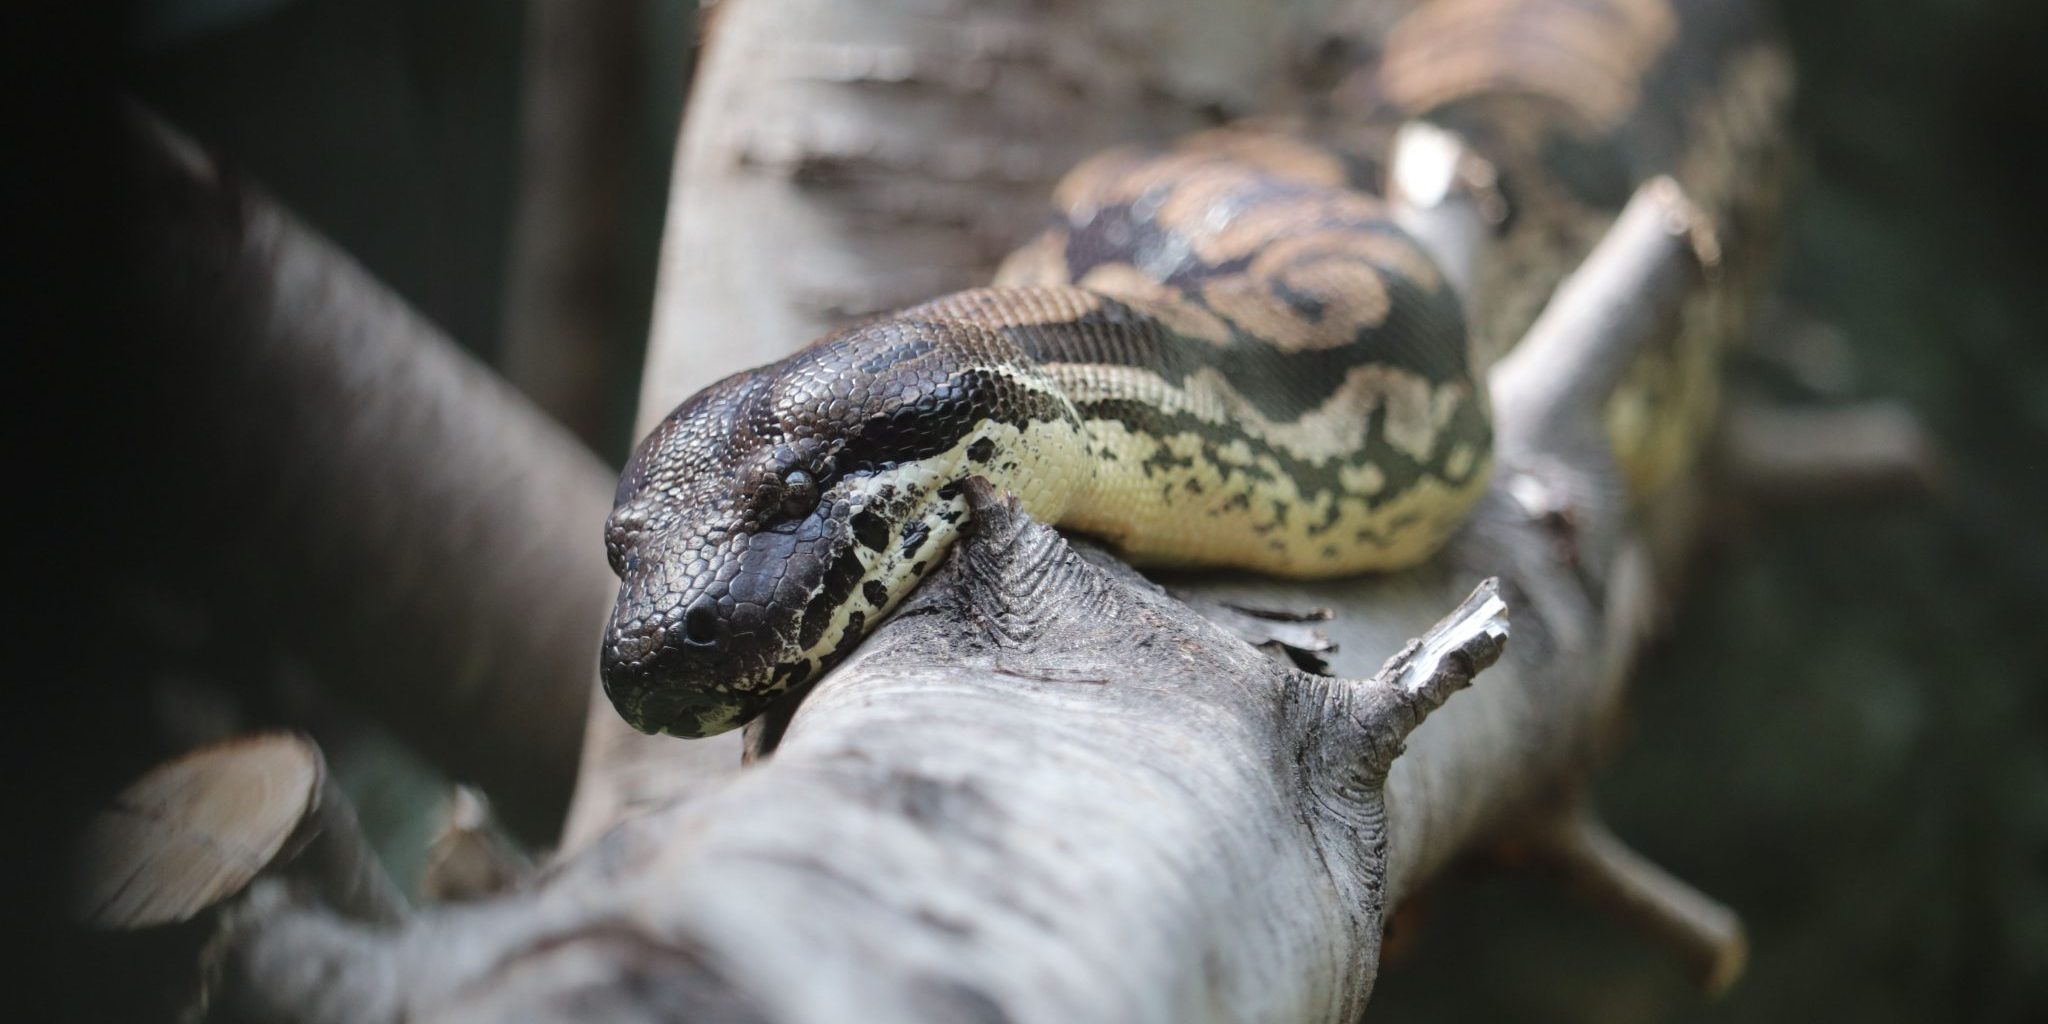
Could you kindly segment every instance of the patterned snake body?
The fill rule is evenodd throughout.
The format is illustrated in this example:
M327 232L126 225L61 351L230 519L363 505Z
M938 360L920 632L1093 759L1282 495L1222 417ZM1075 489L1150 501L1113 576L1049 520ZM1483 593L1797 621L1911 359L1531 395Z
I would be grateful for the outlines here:
M958 535L968 513L958 482L977 474L1014 493L1033 516L1097 536L1138 565L1230 566L1301 578L1400 568L1430 556L1458 525L1487 482L1491 436L1481 378L1491 341L1527 318L1541 298L1483 303L1476 344L1441 272L1372 195L1353 187L1364 161L1269 133L1227 129L1195 137L1166 152L1114 151L1083 164L1059 186L1055 224L1007 261L993 287L961 292L850 327L769 366L730 377L686 401L640 445L623 476L606 546L623 584L603 648L605 691L626 720L641 729L697 737L737 727L844 655L909 593ZM1400 78L1405 53L1433 74L1460 45L1506 54L1512 48L1472 26L1501 26L1501 18L1668 6L1651 0L1438 0L1402 22L1366 91L1380 118L1431 115L1466 131L1500 165L1513 216L1484 270L1488 281L1544 294L1628 194L1590 196L1546 181L1548 150L1521 145L1529 138L1587 138L1569 104L1505 78ZM1683 342L1640 373L1645 423L1612 416L1638 462L1656 462L1689 445L1690 391L1717 340Z
M1748 0L1426 0L1392 26L1379 59L1338 86L1335 107L1351 114L1323 130L1337 136L1369 136L1404 118L1422 118L1453 131L1496 169L1508 216L1481 255L1474 326L1475 359L1488 366L1526 331L1563 277L1589 252L1640 183L1656 175L1671 175L1710 218L1719 258L1707 285L1688 297L1681 331L1639 359L1608 409L1610 436L1638 496L1653 495L1696 454L1717 413L1721 355L1745 332L1756 284L1771 254L1788 153L1785 124L1793 83L1791 63L1766 12Z

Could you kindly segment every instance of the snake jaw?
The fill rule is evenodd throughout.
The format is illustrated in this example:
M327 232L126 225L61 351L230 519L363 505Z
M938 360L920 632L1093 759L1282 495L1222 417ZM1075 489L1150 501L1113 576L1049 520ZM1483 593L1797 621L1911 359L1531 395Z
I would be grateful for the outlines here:
M621 587L602 650L602 676L606 693L624 719L642 732L702 737L742 725L793 687L806 682L844 656L910 592L955 537L967 511L955 487L921 487L897 473L860 476L837 485L802 522L760 530L724 533L678 521L656 547L689 554L663 556L655 551L629 549ZM669 585L697 565L709 569L677 587Z
M699 738L741 725L816 668L787 654L799 644L812 596L848 571L846 556L856 542L850 522L859 512L847 500L827 495L804 517L760 526L734 506L696 514L674 511L661 528L645 532L637 544L624 545L622 581L602 650L601 673L607 695L624 718L641 731Z
M639 534L611 538L622 553L622 585L603 649L603 677L607 695L624 718L643 732L702 737L742 725L782 696L841 660L912 591L946 553L970 515L959 481L971 474L988 474L1035 501L1034 511L1056 515L1058 498L998 468L1018 465L1011 448L1047 442L1006 428L982 428L937 456L840 476L820 498L815 509L801 520L757 527L731 512L718 516L652 512L623 504L614 525Z
M695 737L735 728L845 655L935 566L967 513L954 484L1001 451L1003 438L986 439L988 430L1022 431L1027 410L1011 396L1020 385L1006 368L1018 355L988 334L968 338L942 324L882 323L854 329L770 367L723 381L685 402L641 443L625 472L605 543L622 583L600 655L605 692L623 717L640 730Z

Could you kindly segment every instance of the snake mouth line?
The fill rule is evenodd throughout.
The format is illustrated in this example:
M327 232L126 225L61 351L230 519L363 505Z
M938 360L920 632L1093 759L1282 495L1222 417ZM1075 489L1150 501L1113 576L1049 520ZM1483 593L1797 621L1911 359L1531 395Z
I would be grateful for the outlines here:
M642 732L699 737L738 727L842 659L913 589L955 537L967 510L953 482L970 467L991 461L1018 444L1019 434L1011 428L984 425L934 457L840 476L808 519L728 539L717 557L728 570L715 586L678 595L645 583L665 578L657 553L642 542L627 566L602 655L606 694L624 718ZM681 517L670 518L667 534L711 533Z

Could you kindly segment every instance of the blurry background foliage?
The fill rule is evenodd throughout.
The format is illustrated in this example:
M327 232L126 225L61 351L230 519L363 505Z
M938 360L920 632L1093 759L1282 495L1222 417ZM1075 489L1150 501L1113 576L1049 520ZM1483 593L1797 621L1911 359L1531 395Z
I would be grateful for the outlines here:
M2048 6L2033 0L1780 0L1803 76L1797 127L1807 171L1791 215L1781 292L1794 306L1841 329L1856 355L1849 394L1903 399L1924 415L1952 456L1946 502L1814 509L1732 524L1700 574L1674 634L1646 661L1630 731L1600 785L1600 800L1624 837L1744 913L1755 946L1749 976L1723 1001L1700 1001L1661 956L1531 877L1474 870L1441 883L1379 982L1374 1020L1663 1021L2048 1019L2048 416L2047 158ZM137 18L132 87L150 104L259 181L487 361L496 354L514 183L524 5L496 0L154 0ZM656 0L642 38L647 103L638 114L620 367L638 366L671 154L695 33L690 3ZM413 878L441 783L394 742L343 718L322 736L402 879ZM624 453L635 382L620 373L607 458Z

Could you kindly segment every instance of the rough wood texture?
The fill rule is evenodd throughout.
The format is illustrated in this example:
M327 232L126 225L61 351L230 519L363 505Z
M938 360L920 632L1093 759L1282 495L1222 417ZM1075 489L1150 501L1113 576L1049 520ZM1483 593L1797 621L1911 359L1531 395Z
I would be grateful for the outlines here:
M1327 609L1332 677L1308 676L1257 651L1111 560L1073 547L978 491L980 528L906 608L808 696L770 756L739 773L737 739L695 743L630 737L609 713L595 713L566 856L523 888L375 929L287 891L251 891L225 952L217 1005L225 1018L310 1020L675 1018L707 1020L1352 1020L1372 990L1383 914L1461 852L1510 838L1551 835L1575 813L1584 776L1602 743L1654 588L1595 411L1628 355L1661 332L1699 271L1682 200L1660 185L1642 193L1525 345L1535 355L1499 367L1501 466L1494 488L1442 558L1407 574L1314 584L1210 576L1172 581L1204 607ZM642 425L706 380L777 355L837 318L967 282L1034 221L1044 187L1069 159L1109 141L1160 137L1278 90L1292 23L1258 4L1104 4L1056 21L1018 7L931 0L864 6L760 0L725 6L682 155ZM1498 654L1504 609L1515 639L1473 690L1430 710Z
M225 897L238 893L273 860L319 799L322 776L317 748L294 736L254 737L198 751L158 767L120 793L114 806L96 817L80 843L80 876L85 885L77 897L80 918L96 928L127 929L184 921Z
M356 993L337 1004L352 1020L449 1013L460 1019L606 1019L688 1010L696 1019L941 1020L966 1016L1025 1020L1349 1019L1363 1003L1385 908L1377 867L1386 837L1378 785L1408 730L1500 653L1506 609L1490 584L1365 683L1308 675L1275 662L1190 613L1125 568L1083 559L1057 536L982 495L977 534L900 616L810 697L773 758L711 795L626 822L531 893L497 902L485 918L454 911L379 943L316 912L276 914L245 940L240 980L278 1005L315 1006L293 979L329 978Z
M248 737L197 750L156 768L123 791L112 806L96 817L79 844L81 890L76 897L79 918L96 929L123 931L180 923L238 896L262 874L285 875L312 887L312 897L350 917L384 925L404 917L405 903L361 835L351 806L331 781L317 747L299 736L277 734Z

